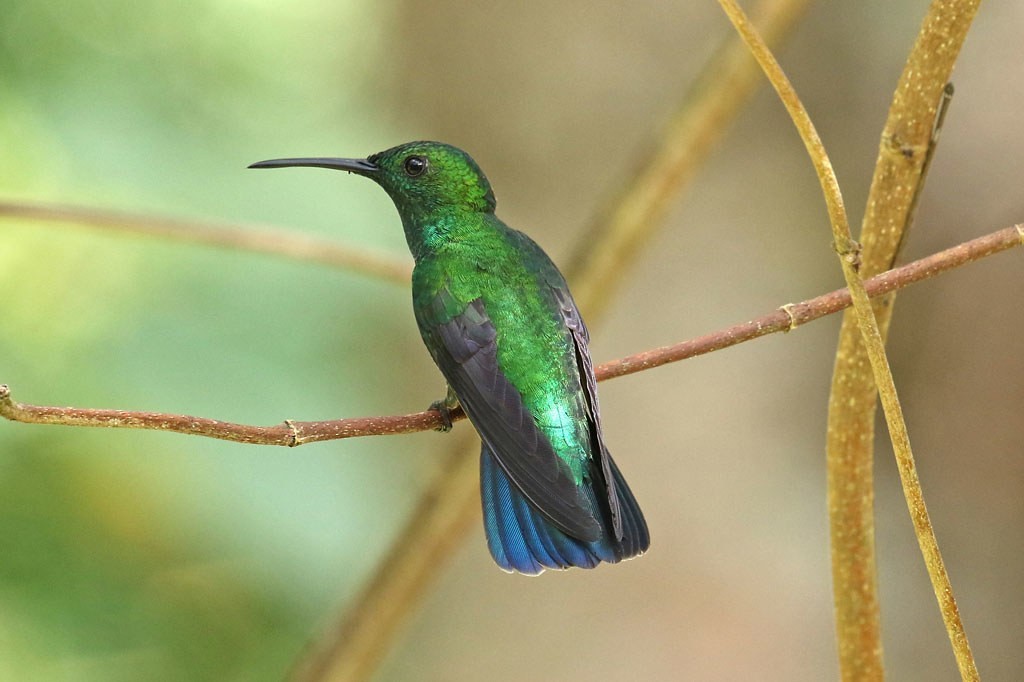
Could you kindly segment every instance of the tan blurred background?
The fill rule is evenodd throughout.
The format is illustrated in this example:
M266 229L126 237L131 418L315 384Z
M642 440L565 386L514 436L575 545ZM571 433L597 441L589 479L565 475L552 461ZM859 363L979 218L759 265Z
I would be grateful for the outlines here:
M253 160L292 155L364 155L409 139L442 139L466 148L489 173L504 220L534 235L558 262L636 167L706 60L731 29L715 3L451 3L224 0L68 3L6 1L0 11L0 198L83 204L187 217L263 222L406 255L398 219L383 192L362 180L328 171L247 172ZM378 680L835 680L823 447L826 405L838 320L602 385L606 436L647 515L653 540L648 556L619 566L525 579L495 569L478 528L467 538L381 668ZM280 680L308 638L362 587L457 436L433 434L336 442L287 451L161 434L0 425L0 680ZM353 275L247 255L4 220L0 228L0 378L23 401L183 412L251 423L407 412L438 398L444 385L418 340L405 289ZM1024 677L1024 461L1021 254L1011 252L901 293L890 338L891 356L926 495L969 636L985 680ZM762 87L640 259L593 336L597 362L704 333L841 286L817 183L793 128L771 91ZM1024 5L984 4L955 71L956 95L906 255L913 259L1022 220ZM815 2L779 54L832 155L854 224L860 220L888 101L928 3ZM877 456L877 523L886 665L893 680L953 680L957 674L885 442Z

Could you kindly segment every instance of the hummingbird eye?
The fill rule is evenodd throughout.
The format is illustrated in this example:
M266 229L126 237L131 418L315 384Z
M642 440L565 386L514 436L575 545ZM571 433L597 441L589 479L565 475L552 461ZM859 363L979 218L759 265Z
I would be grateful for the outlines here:
M424 156L414 155L405 159L403 167L407 175L411 177L416 177L422 174L426 169L428 164L427 160Z

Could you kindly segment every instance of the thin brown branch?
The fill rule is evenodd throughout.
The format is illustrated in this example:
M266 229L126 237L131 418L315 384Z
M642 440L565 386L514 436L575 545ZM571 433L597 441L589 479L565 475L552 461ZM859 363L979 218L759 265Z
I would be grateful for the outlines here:
M856 318L850 313L844 315L838 343L829 402L826 453L836 635L841 677L846 682L883 680L882 642L874 540L873 479L874 433L877 404L875 380ZM931 4L898 82L883 131L861 230L861 276L868 277L893 267L907 236L935 140L933 124L945 98L945 88L978 6L978 0L938 0ZM893 294L872 302L882 342L887 336L895 300Z
M315 442L376 435L394 435L436 429L442 425L442 419L435 410L410 414L320 421L286 421L276 426L251 426L192 416L146 412L28 405L13 401L8 387L0 384L0 416L15 422L58 425L161 430L252 444L294 446ZM599 381L625 376L732 346L773 333L790 331L796 327L845 309L852 304L849 289L841 289L795 304L788 304L766 315L690 340L640 353L602 364L595 369ZM877 297L1024 243L1023 223L983 236L879 275L864 283L869 296ZM454 421L465 417L459 410L451 415Z
M430 411L404 415L381 416L321 421L300 421L286 420L279 425L267 426L246 425L202 417L154 412L28 405L12 401L9 386L0 385L0 416L12 421L35 424L153 430L166 431L243 443L292 447L313 442L374 435L394 435L429 430L441 426L440 414ZM464 416L459 412L452 415L452 419L460 419Z
M701 337L605 363L595 369L599 381L623 376L722 349L772 333L789 331L796 327L852 306L849 289L843 288L799 303L786 305L773 312L750 321L738 324ZM875 298L943 273L949 270L1024 244L1024 223L983 236L878 275L864 282L868 295Z
M354 272L400 284L408 284L412 267L406 260L362 248L314 238L304 235L259 225L229 224L161 217L67 205L8 201L0 201L0 218L67 224L132 235L192 243L277 256Z

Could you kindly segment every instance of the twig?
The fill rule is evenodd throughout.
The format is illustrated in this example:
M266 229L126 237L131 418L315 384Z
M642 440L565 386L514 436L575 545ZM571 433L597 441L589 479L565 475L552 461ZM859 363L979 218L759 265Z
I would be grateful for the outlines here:
M772 333L783 332L850 307L851 297L848 289L844 288L799 303L782 306L776 311L747 322L741 323L701 337L605 363L595 369L599 382L722 349ZM868 295L876 298L974 261L1024 244L1024 225L1017 225L975 239L876 276L864 282Z
M916 534L963 680L978 680L978 674L955 602L952 589L934 534L918 479L908 434L878 323L859 272L861 264L860 246L852 239L840 189L830 161L810 118L788 79L770 51L734 0L719 0L720 4L759 62L790 115L807 149L821 184L832 227L834 244L851 296L859 327L882 405L894 450L901 481Z
M303 235L257 225L227 224L150 216L76 206L7 201L0 201L0 218L63 223L147 237L153 237L278 256L355 272L401 284L408 284L412 267L404 260L361 248L318 239Z
M436 411L424 411L410 414L320 421L287 421L277 426L251 426L192 416L146 412L28 405L12 401L9 387L0 384L0 416L12 421L40 424L161 430L252 444L294 446L315 442L365 436L402 434L435 429L442 425L442 419ZM599 381L625 376L732 346L773 333L784 332L851 306L849 289L840 289L796 304L787 304L768 314L697 338L604 363L595 369ZM1022 224L991 233L879 275L863 283L869 296L877 297L1024 243L1024 228ZM454 421L465 417L457 409L451 416Z

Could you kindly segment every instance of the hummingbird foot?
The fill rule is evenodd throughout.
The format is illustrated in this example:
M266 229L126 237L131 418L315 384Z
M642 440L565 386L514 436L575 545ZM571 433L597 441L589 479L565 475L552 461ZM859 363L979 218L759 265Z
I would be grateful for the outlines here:
M442 425L436 428L437 431L443 432L447 432L451 430L453 426L451 416L451 412L459 407L460 403L453 390L448 386L445 398L432 402L428 409L439 413L442 419Z

